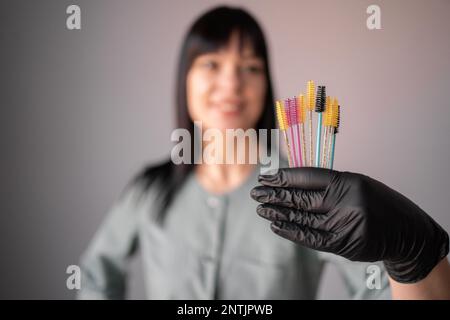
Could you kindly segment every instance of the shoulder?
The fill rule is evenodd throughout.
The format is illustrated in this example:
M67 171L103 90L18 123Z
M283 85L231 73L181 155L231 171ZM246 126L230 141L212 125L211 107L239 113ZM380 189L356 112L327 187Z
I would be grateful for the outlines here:
M155 188L159 190L165 181L169 181L171 178L173 170L173 163L169 160L164 160L159 162L146 165L134 175L125 187L122 193L123 195L127 194L131 192L137 195L141 196L147 193L151 189Z
M132 180L132 183L152 183L156 181L167 179L171 176L173 169L173 163L169 160L165 160L155 164L151 164L147 165L142 169L138 172Z

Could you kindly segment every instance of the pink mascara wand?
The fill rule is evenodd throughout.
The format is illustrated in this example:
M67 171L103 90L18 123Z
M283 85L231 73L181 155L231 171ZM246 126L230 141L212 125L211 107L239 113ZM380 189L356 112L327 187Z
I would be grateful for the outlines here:
M298 164L301 168L303 165L303 161L301 151L300 131L299 124L298 109L297 98L295 97L292 99L290 99L291 119L293 129L294 133L295 144L297 160L298 160Z
M296 149L296 142L294 138L293 117L292 112L291 99L287 98L289 99L285 99L285 106L288 123L288 127L291 152L294 167L298 167L298 163Z

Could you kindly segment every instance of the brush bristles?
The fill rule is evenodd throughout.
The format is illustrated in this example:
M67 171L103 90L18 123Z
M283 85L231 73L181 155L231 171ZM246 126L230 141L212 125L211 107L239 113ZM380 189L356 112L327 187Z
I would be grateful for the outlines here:
M299 123L304 123L306 119L306 111L305 100L305 96L302 94L300 94L297 99L298 120Z
M335 119L334 133L337 134L339 132L340 120L340 105L337 105L337 107Z
M325 86L318 86L317 91L316 102L315 111L320 113L324 111L325 110L326 96L326 90Z
M315 86L314 81L307 81L307 89L306 94L301 93L296 97L276 101L275 106L276 116L279 128L283 133L288 152L289 167L300 165L314 166L313 161L319 167L333 168L335 136L339 131L340 123L340 106L337 99L326 95L326 86ZM312 111L319 113L317 116L317 139L313 139L313 116ZM316 148L314 148L314 140L316 140Z
M315 107L315 86L314 81L310 80L307 84L307 108L312 111Z
M292 125L295 125L299 123L299 115L298 110L297 101L296 97L292 97L294 98L290 99L291 120Z
M324 109L323 123L324 126L331 126L331 116L332 112L331 107L331 99L328 95L326 98L325 111Z
M329 110L327 114L328 118L328 125L334 127L335 123L335 121L337 114L337 110L333 102L331 102L329 106Z
M285 130L286 130L290 127L289 126L287 118L286 107L284 106L283 108L283 104L281 101L282 109L282 116Z
M276 110L276 114L280 130L286 130L287 128L287 123L285 111L283 106L282 105L281 101L276 101L276 107L275 105Z
M292 125L291 120L290 99L288 98L284 100L284 106L287 122L287 128L291 126Z

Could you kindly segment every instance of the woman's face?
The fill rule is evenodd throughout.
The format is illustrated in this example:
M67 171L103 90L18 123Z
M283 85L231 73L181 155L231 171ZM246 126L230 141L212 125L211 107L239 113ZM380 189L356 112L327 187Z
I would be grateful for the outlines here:
M266 77L264 67L264 61L254 55L252 47L248 45L239 50L238 39L238 34L234 33L230 39L228 46L219 51L204 54L197 57L194 61L187 75L187 96L188 110L192 121L202 121L203 129L214 128L222 130L240 128L245 129L254 128L262 113L266 92Z

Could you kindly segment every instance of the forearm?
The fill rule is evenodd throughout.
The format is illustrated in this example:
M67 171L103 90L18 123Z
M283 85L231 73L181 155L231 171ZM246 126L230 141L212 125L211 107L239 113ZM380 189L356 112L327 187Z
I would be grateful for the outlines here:
M450 299L450 265L448 260L445 258L440 261L428 275L427 277L417 283L409 284L400 283L389 277L393 299L445 299Z

